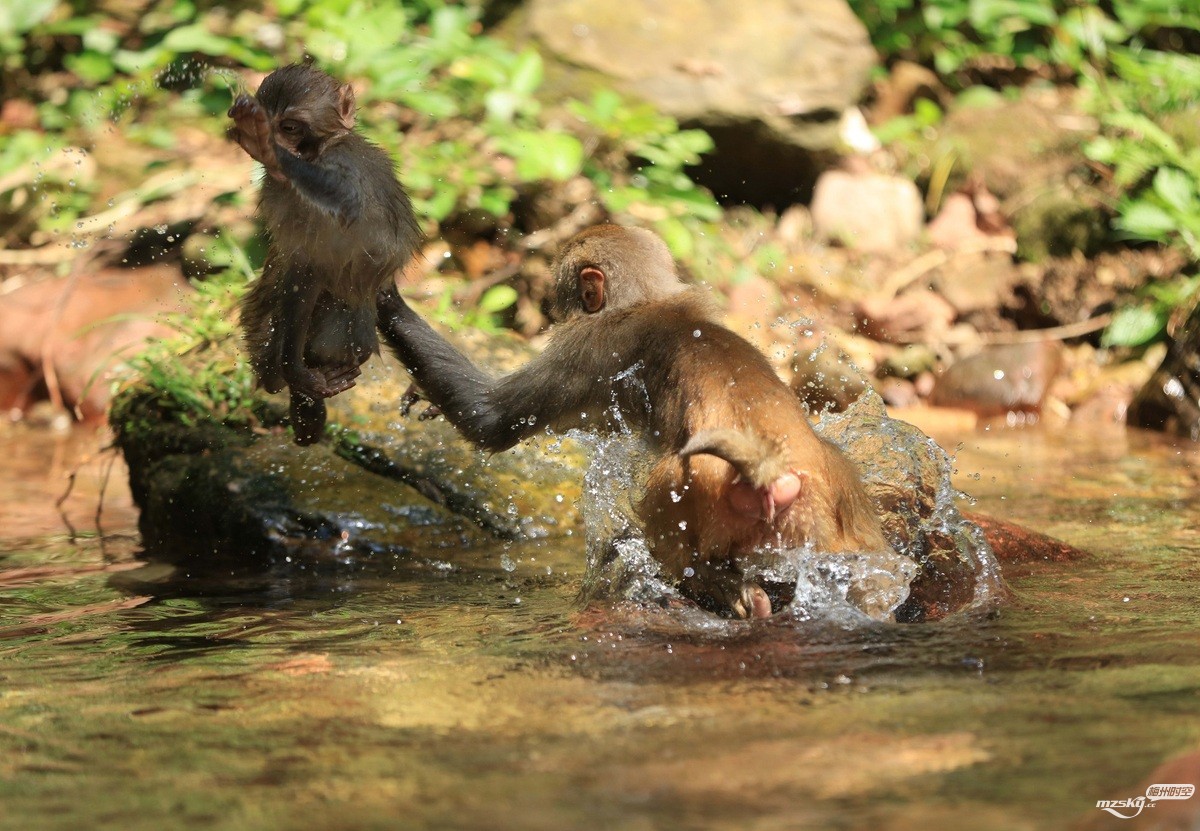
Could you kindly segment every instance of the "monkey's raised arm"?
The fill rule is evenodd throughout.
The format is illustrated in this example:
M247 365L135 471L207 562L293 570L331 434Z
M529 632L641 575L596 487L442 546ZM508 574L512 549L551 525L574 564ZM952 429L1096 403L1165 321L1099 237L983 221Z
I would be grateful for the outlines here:
M334 152L319 165L308 162L275 143L274 150L281 170L296 191L316 207L337 219L342 226L350 225L361 215L363 206L363 188L352 167L339 164Z
M380 293L378 300L378 323L381 334L399 360L405 364L425 395L466 438L481 448L493 452L505 450L545 427L564 429L576 425L596 393L586 374L570 377L561 372L549 371L557 361L548 355L552 347L516 371L495 379L476 366L432 328L406 304L392 286Z

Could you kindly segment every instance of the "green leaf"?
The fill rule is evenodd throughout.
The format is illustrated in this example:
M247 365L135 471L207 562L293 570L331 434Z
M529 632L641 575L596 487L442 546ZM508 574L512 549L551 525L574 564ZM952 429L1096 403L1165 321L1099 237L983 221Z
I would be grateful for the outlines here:
M0 4L0 37L15 34L23 34L44 20L51 14L58 5L58 0L3 0Z
M1181 212L1188 212L1192 210L1196 201L1196 182L1183 171L1173 167L1162 167L1156 172L1153 182L1153 189L1168 205Z
M513 92L521 96L531 96L542 83L543 75L543 64L541 56L535 50L527 49L519 55L513 70L510 88Z
M691 232L680 220L673 218L668 218L655 222L655 229L662 238L676 259L686 259L693 253L695 245Z
M75 55L64 56L64 65L84 82L89 85L99 85L111 79L115 72L113 61L106 55L92 51L85 51Z
M494 216L500 217L507 214L512 202L516 195L514 190L506 186L485 189L480 195L478 202L478 207Z
M418 91L406 92L399 96L401 103L413 110L438 120L455 117L459 114L459 107L457 102L453 97L441 92L429 90L416 90Z
M498 313L513 306L518 301L518 293L513 287L506 285L498 285L490 288L480 298L478 306L481 311L491 314Z
M1153 240L1160 240L1176 229L1177 225L1175 218L1162 208L1147 201L1135 201L1122 210L1120 215L1114 222L1115 227L1137 237Z
M534 181L546 179L564 181L579 173L583 163L584 151L582 143L575 137L567 134L530 131L518 131L498 141L501 150L516 160L517 174L522 181Z
M1132 306L1120 309L1115 313L1112 320L1104 331L1101 340L1102 346L1138 346L1148 343L1156 338L1164 331L1168 315L1161 309L1149 306Z

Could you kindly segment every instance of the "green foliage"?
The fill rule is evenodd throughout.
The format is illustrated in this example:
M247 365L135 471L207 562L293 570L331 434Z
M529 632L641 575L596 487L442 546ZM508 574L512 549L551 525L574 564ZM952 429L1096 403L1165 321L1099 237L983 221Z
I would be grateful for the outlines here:
M886 144L902 141L925 131L941 122L943 115L942 109L936 102L923 98L919 98L914 101L914 112L909 115L898 116L878 126L873 131L880 142Z
M1078 74L1091 65L1103 65L1114 46L1152 35L1161 27L1196 28L1200 23L1200 10L1186 0L1123 0L1110 6L1061 0L850 0L850 5L866 26L875 46L885 58L902 58L928 64L952 81L961 70L999 58L1000 64L1029 69L1052 65Z
M1135 347L1144 345L1161 338L1174 311L1190 303L1200 288L1200 276L1192 276L1166 282L1149 284L1143 291L1141 302L1121 308L1114 315L1112 321L1103 333L1101 343L1107 347L1116 346Z
M21 130L10 134L0 144L0 223L6 227L5 236L21 236L35 229L51 232L69 231L91 202L90 194L93 184L88 176L83 153L57 136L46 136L33 130Z
M430 0L397 4L376 0L282 0L273 19L250 9L205 9L177 0L151 0L134 23L115 23L101 9L59 1L34 4L0 19L0 43L10 64L29 73L60 68L74 77L64 96L36 102L44 130L66 133L118 124L126 135L153 147L170 149L175 139L172 128L182 116L208 122L214 132L224 129L223 114L242 85L234 67L265 71L306 54L338 76L360 81L360 123L365 133L395 154L419 213L439 223L475 209L504 219L521 193L583 174L594 180L614 211L649 214L678 249L684 249L690 232L679 223L720 214L713 200L682 172L712 145L704 133L678 130L678 125L646 108L629 108L612 93L579 110L587 116L564 126L562 113L545 111L535 96L545 75L541 56L533 49L517 50L480 32L478 5ZM621 152L608 154L602 166L584 158L595 128L609 134Z
M608 211L651 221L676 256L687 259L694 253L694 232L702 223L717 221L723 212L710 193L691 180L683 168L699 163L701 156L713 149L712 139L702 130L680 130L676 121L647 105L631 105L610 89L596 92L590 102L571 101L567 108L591 133L595 149L584 165L584 171L598 186L600 197ZM632 170L615 160L634 159Z
M240 427L261 424L265 401L256 391L252 372L247 362L229 350L229 345L238 342L235 310L236 302L244 291L251 268L243 252L230 242L225 247L234 263L233 267L204 281L195 283L196 293L192 307L186 312L170 316L167 322L178 331L175 337L155 342L128 362L132 375L126 382L135 381L155 394L156 404L165 415L187 426L211 420Z
M1086 106L1100 120L1101 134L1084 148L1089 159L1111 168L1115 214L1111 226L1115 237L1172 246L1183 250L1193 262L1200 261L1200 151L1194 126L1186 137L1170 129L1165 116L1178 112L1182 123L1192 125L1200 113L1200 56L1146 47L1148 43L1173 44L1172 37L1159 37L1164 31L1200 29L1200 5L1184 0L1115 0L1110 5L1057 0L850 0L884 58L903 58L933 65L952 86L970 79L962 70L987 63L1031 70L1052 66L1055 75L1072 74L1080 76ZM1118 311L1103 338L1108 345L1139 345L1160 336L1173 307L1190 297L1192 281L1152 285L1140 302ZM875 130L883 142L900 141L937 123L936 106L919 100L914 115L894 119Z
M518 299L517 291L509 285L495 285L484 291L476 305L461 311L455 304L455 286L447 286L432 311L432 315L436 321L452 330L473 329L495 334L503 329L501 321L503 313L515 305Z
M1124 48L1113 53L1113 78L1095 77L1088 83L1090 106L1101 122L1101 135L1084 148L1088 157L1111 168L1113 184L1118 188L1114 228L1126 237L1181 247L1194 260L1200 260L1200 147L1186 142L1163 127L1166 115L1178 111L1190 122L1200 111L1200 57Z

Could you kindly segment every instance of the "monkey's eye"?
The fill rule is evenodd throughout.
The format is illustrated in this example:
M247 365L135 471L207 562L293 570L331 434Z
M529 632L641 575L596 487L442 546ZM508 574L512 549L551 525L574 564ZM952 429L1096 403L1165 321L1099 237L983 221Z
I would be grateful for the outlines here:
M286 134L293 135L298 134L302 128L301 122L291 119L285 119L279 125L280 131Z

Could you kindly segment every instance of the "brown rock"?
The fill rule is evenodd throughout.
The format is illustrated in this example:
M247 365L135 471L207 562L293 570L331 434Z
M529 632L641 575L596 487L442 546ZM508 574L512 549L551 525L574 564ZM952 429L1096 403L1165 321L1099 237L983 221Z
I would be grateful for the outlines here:
M982 415L999 415L1011 412L1039 412L1049 386L1060 366L1058 343L1042 341L1031 343L985 347L982 351L954 363L939 377L931 397L931 404L970 409Z
M860 100L876 57L863 26L843 0L644 0L616 4L602 0L530 0L505 26L520 39L532 39L548 59L546 94L588 100L596 88L612 87L686 123L708 129L718 148L701 165L700 178L717 192L747 201L789 203L806 198L818 171L828 165L838 146L838 115ZM756 155L770 157L770 164L746 165L745 159Z
M152 338L168 335L173 331L162 323L160 313L180 310L190 288L181 281L176 267L162 265L136 269L105 269L70 279L48 278L32 282L4 296L0 309L0 406L23 411L39 400L61 396L61 402L83 419L103 417L110 396L109 371Z
M818 238L840 243L857 250L880 253L901 249L916 241L921 233L924 220L924 210L920 194L915 184L908 179L872 172L860 173L832 170L821 175L816 184L811 209L814 230Z
M957 316L955 309L938 293L923 288L908 291L893 299L878 297L868 298L858 304L857 311L867 334L880 340L895 342L929 341L948 330Z

